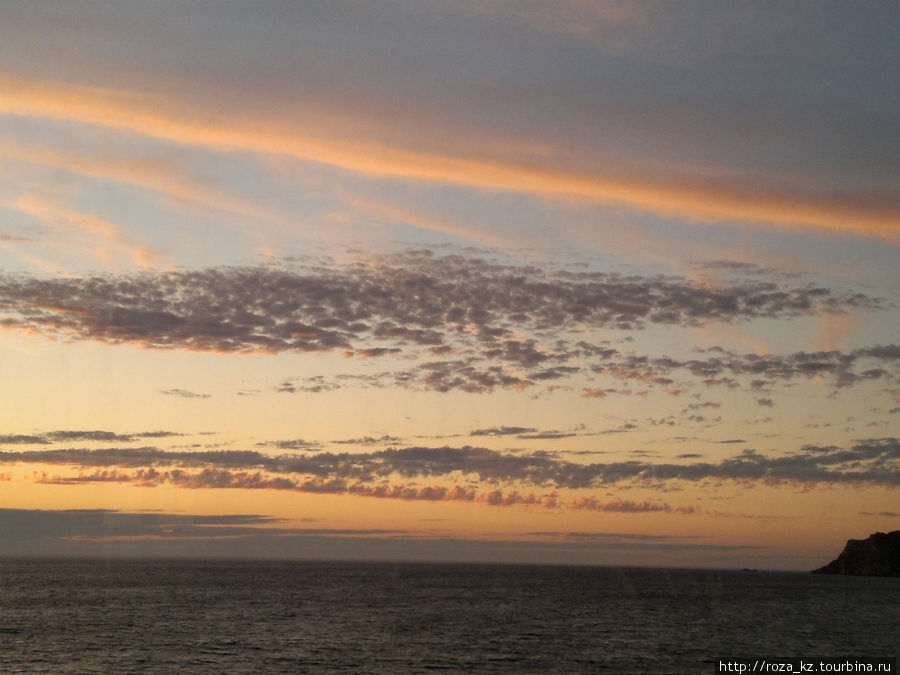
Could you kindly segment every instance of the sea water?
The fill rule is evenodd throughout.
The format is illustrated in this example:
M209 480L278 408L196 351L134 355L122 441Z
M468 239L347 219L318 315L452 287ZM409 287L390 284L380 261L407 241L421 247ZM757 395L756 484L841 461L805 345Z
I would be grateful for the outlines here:
M799 573L696 570L397 563L67 560L9 560L0 560L0 672L167 672L231 673L304 672L417 673L431 671L545 673L714 673L716 658L730 657L896 656L900 642L900 579L821 576Z

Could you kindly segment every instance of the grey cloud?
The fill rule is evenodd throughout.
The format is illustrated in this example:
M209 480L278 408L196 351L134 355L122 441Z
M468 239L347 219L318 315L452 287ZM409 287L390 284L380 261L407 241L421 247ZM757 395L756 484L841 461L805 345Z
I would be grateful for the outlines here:
M721 403L709 401L699 402L701 403L690 404L685 408L681 411L683 412L695 410L711 408L716 409L721 407Z
M196 473L179 469L160 471L153 469L140 469L132 473L113 471L96 471L92 474L72 477L42 476L35 481L42 484L69 485L92 483L118 482L141 486L171 485L188 489L249 489L282 490L323 494L337 494L409 501L455 501L478 502L493 506L536 505L551 508L559 506L555 493L541 495L520 493L516 490L505 492L497 489L481 493L470 487L455 486L449 487L437 485L423 487L383 482L372 484L335 478L310 478L296 480L282 476L272 476L259 472L236 471L207 467Z
M134 448L73 449L9 451L0 452L0 463L18 462L75 465L90 467L186 466L195 467L215 465L243 468L260 467L273 458L254 451L220 451L216 450L192 451L166 451L150 446Z
M500 387L524 388L535 384L530 380L511 375L501 366L477 366L478 359L467 359L469 360L437 361L424 363L411 370L394 374L394 381L398 386L413 387L418 386L441 392L459 390L471 393L486 393Z
M368 348L355 351L348 351L344 353L348 356L356 356L366 358L375 358L383 356L397 354L402 352L402 349L398 348L392 348L376 347L374 348Z
M733 389L741 384L736 378L753 377L749 383L750 389L757 390L770 386L772 381L798 378L829 377L834 386L844 387L868 380L884 379L891 380L896 379L900 362L900 345L884 345L850 351L802 352L786 355L739 354L719 349L716 356L703 359L678 360L668 357L655 358L643 355L631 355L592 364L591 371L626 381L638 381L649 386L671 384L673 378L683 374L691 376L710 386L724 385Z
M361 438L337 440L338 441L331 441L336 444L349 445L354 445L371 446L383 444L395 444L403 440L402 438L385 434L380 437L365 436Z
M326 380L324 376L319 375L303 378L289 378L280 383L275 389L276 392L293 394L299 391L311 393L317 393L339 389L341 385L336 382Z
M288 440L266 441L257 443L257 446L264 446L273 447L284 450L316 450L321 448L320 444L315 443L303 440L304 439L290 439Z
M545 431L534 433L520 434L516 437L520 439L537 440L552 440L573 437L577 435L575 432L554 431Z
M147 438L162 438L182 435L175 432L165 431L154 431L120 434L115 432L99 430L58 430L37 434L10 434L0 435L0 444L48 444L60 442L83 441L118 442L130 442Z
M619 499L609 502L601 502L592 496L588 498L579 498L573 503L573 508L584 510L626 513L661 512L668 512L672 510L671 506L664 502L649 502L651 501L637 502Z
M595 435L609 435L627 433L638 429L638 425L631 423L623 423L618 427L607 429L602 431L585 433L584 435L592 436Z
M81 475L73 477L50 476L45 473L40 477L35 480L40 484L65 485L96 483L132 483L134 480L134 476L127 472L115 470L100 470L88 475Z
M151 512L131 512L111 510L50 510L0 509L0 533L6 554L29 556L101 556L105 559L118 555L135 558L184 556L214 558L237 556L258 559L262 557L284 558L285 543L298 542L291 550L295 557L309 557L309 551L331 543L333 554L335 544L349 540L402 541L410 535L408 531L390 529L300 528L278 526L284 519L261 515L229 515L213 516Z
M582 389L582 398L605 398L607 395L612 394L627 396L635 395L636 396L643 396L648 394L649 390L644 390L634 391L630 389L603 388L590 388L586 387Z
M128 434L120 434L112 432L95 430L91 431L67 430L63 431L53 431L46 434L47 438L55 442L68 442L82 440L89 440L109 442L114 442L129 441L146 438L161 438L181 435L174 432L166 431L153 431Z
M206 399L212 396L208 394L197 393L187 390L176 388L177 389L160 390L161 394L191 399Z
M56 538L78 538L124 536L154 536L185 537L250 534L257 531L253 526L277 523L282 519L259 515L198 515L168 514L156 512L132 513L101 509L85 510L56 510L0 509L0 536L5 542L14 539Z
M528 374L528 380L552 380L566 378L573 374L580 372L582 369L578 367L566 366L556 366L538 371L534 371Z
M526 433L537 432L535 428L511 426L503 426L499 427L494 427L483 429L474 430L468 435L473 436L497 436L514 435Z
M49 444L51 441L44 435L5 434L0 436L0 444Z

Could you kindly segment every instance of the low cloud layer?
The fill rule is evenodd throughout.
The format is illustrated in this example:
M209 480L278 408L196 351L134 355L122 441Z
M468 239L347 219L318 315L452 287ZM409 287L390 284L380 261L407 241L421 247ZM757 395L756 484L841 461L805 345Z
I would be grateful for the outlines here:
M277 524L281 519L259 515L191 515L150 512L127 513L114 510L98 509L50 510L0 509L0 536L5 541L17 539L91 537L145 537L149 536L196 537L222 535L239 536L257 532L259 526Z
M465 478L474 478L483 484L508 487L529 486L550 492L533 498L542 504L554 489L585 489L609 486L663 486L672 482L715 482L878 485L893 487L900 485L900 440L892 437L861 440L849 448L807 445L792 454L773 456L748 448L720 462L656 462L639 459L615 462L582 464L562 459L556 454L541 451L514 454L476 447L407 447L360 453L322 453L270 456L254 451L164 451L153 447L130 448L0 451L0 463L61 464L89 471L96 469L147 468L148 474L127 474L125 481L146 479L152 485L157 479L188 487L264 488L346 493L416 499L476 499L476 493L460 487L400 485L399 492L380 494L379 490L394 490L389 481L448 481L456 484ZM120 480L114 472L79 478L61 478L61 482ZM172 473L174 469L201 469L209 473ZM169 475L159 479L159 468L170 470Z
M117 442L129 442L151 438L161 438L182 435L177 433L168 431L153 431L121 434L115 432L99 430L59 430L36 434L0 434L0 445L23 444L39 444L43 445L55 443L62 443L78 441Z
M598 553L645 551L658 555L665 552L717 553L729 551L744 554L755 546L714 544L692 537L609 533L561 532L527 532L520 541L463 539L440 533L440 538L431 538L426 534L394 529L291 527L284 520L258 515L203 516L187 514L133 512L100 509L71 510L0 509L0 534L7 552L25 556L63 555L144 558L153 556L220 558L301 557L331 560L347 558L383 559L395 561L399 555L412 560L486 560L520 562L524 553L538 557L538 561L597 563L598 558L582 557Z

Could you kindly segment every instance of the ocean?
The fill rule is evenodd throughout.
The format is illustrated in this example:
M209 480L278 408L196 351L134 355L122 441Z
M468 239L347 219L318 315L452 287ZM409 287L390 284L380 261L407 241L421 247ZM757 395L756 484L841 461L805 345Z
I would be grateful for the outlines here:
M900 579L821 576L797 573L625 568L404 563L67 560L30 560L0 559L0 671L70 673L247 673L326 672L367 673L478 672L553 673L712 673L721 657L896 656L900 642Z

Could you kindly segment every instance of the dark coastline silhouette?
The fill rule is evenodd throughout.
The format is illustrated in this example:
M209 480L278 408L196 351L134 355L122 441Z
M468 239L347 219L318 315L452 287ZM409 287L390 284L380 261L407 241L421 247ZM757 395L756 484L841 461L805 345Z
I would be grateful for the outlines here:
M900 577L900 529L887 533L877 532L862 540L849 539L842 553L836 559L822 567L811 572L815 574L837 574L850 575Z

